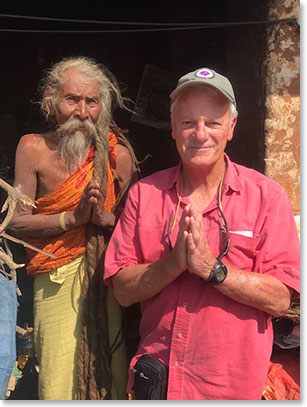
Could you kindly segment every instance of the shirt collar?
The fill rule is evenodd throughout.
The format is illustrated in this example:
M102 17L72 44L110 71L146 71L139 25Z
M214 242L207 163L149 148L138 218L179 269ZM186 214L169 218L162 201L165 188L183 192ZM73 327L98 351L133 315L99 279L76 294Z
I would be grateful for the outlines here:
M226 153L224 153L224 156L227 163L227 171L225 176L224 185L227 187L231 188L233 191L238 192L242 189L242 184L239 178L237 170L234 164L230 159Z
M181 161L177 166L173 167L169 173L168 172L168 177L165 181L161 187L161 188L166 190L168 189L172 189L175 183L176 184L177 182L177 189L180 185L181 171Z
M226 153L223 154L227 163L227 171L225 177L224 184L227 188L231 188L233 191L238 192L242 189L242 184L239 178L237 170L234 164L230 159ZM177 184L177 189L180 185L181 171L181 161L177 166L173 167L171 173L170 171L169 176L162 187L165 190L173 188L174 184Z

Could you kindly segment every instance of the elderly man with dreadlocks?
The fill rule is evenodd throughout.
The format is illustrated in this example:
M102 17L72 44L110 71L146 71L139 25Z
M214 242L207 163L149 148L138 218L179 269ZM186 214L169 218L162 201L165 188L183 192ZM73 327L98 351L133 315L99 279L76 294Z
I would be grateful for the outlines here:
M125 104L115 79L108 70L87 57L64 59L56 64L46 73L41 86L42 95L41 108L51 125L51 130L43 134L27 134L20 139L16 152L14 185L21 184L21 190L36 202L36 209L18 208L10 226L11 232L45 251L54 255L53 259L32 251L28 251L27 273L34 277L34 337L35 349L39 364L39 398L58 400L83 399L125 399L126 380L124 374L125 352L122 341L121 322L121 308L114 299L112 292L103 285L95 265L103 257L105 248L123 203L125 193L134 178L137 168L135 156L129 143L112 119L111 110L114 102L123 109Z

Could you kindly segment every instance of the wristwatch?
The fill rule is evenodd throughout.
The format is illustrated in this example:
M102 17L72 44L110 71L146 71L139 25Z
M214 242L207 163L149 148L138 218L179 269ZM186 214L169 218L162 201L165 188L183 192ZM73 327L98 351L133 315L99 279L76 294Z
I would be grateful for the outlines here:
M201 278L204 283L210 285L216 285L220 284L226 279L228 271L226 266L219 260L217 260L213 267L207 280Z

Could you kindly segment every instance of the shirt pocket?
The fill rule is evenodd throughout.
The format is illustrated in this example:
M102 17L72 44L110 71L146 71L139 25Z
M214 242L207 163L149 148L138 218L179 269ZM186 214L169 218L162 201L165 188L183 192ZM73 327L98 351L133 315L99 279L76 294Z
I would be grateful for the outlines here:
M156 261L164 255L169 252L167 241L167 233L165 224L161 224L151 225L143 223L139 225L138 234L139 232L139 240L141 249L145 263L151 263Z
M228 253L226 257L230 264L242 270L251 271L253 270L256 262L256 254L257 256L256 248L260 240L260 236L255 236L251 237L238 234L234 233L230 233L230 248Z

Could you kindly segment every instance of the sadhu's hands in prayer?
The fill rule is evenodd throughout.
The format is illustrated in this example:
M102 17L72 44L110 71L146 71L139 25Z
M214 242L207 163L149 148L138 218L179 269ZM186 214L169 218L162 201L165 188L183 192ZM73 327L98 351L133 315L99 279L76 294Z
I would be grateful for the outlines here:
M113 227L115 224L115 215L110 212L104 211L104 200L102 195L100 191L100 186L98 182L93 179L88 184L84 190L81 196L79 204L77 208L74 212L75 222L75 226L79 226L87 223L91 221L95 224L102 227Z
M115 226L115 216L112 212L104 211L104 200L102 194L101 194L99 185L97 181L92 180L89 184L89 197L90 195L89 201L92 205L91 222L101 227L107 228L111 228Z
M80 201L78 206L74 212L75 224L74 226L79 226L87 223L91 220L92 216L92 212L93 206L98 204L102 199L98 182L94 180L90 180L83 192L81 196Z

